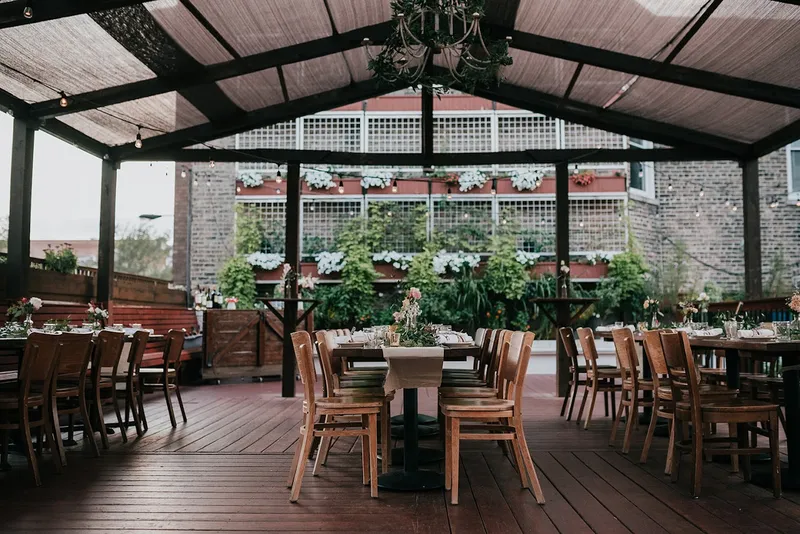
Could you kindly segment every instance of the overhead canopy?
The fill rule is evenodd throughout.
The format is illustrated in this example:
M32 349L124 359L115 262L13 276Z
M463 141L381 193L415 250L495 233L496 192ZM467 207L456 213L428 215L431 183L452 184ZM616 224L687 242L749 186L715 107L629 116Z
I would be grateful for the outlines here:
M373 97L400 89L373 81L361 43L364 36L379 44L391 30L390 0L37 0L31 20L23 17L26 0L0 0L0 105L23 117L43 122L43 128L98 155L118 160L131 156L138 125L146 142L142 150L177 149ZM485 31L499 37L511 36L514 64L504 70L501 85L476 91L480 96L525 109L672 146L687 146L730 154L733 160L761 156L800 137L800 0L486 0ZM62 90L70 102L66 108L58 105Z

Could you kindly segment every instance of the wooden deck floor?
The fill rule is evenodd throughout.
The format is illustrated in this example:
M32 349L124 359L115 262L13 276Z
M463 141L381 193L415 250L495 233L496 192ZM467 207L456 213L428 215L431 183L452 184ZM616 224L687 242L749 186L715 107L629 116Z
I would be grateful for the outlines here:
M600 414L588 432L557 417L561 401L552 396L553 376L528 376L526 403L526 433L547 499L547 505L537 506L530 492L521 489L514 469L493 444L469 444L462 454L460 504L452 507L444 491L407 494L382 491L378 499L370 499L368 489L360 484L360 453L353 441L339 440L319 478L306 474L299 504L289 504L285 481L297 436L301 399L282 399L277 383L250 383L184 388L189 423L170 428L162 396L150 395L146 406L151 429L143 438L122 444L118 433L111 437L111 450L95 460L78 444L68 456L69 465L61 476L54 473L49 454L43 455L43 488L33 488L23 457L12 456L14 470L0 474L0 532L122 532L248 531L253 532L455 532L524 533L710 532L800 532L800 494L789 494L782 500L773 500L769 492L743 481L720 464L706 465L702 498L693 501L688 495L689 465L685 461L681 481L674 486L662 473L667 439L657 437L648 465L637 463L644 429L639 429L630 457L607 445L609 420ZM421 391L421 411L433 414L435 390Z

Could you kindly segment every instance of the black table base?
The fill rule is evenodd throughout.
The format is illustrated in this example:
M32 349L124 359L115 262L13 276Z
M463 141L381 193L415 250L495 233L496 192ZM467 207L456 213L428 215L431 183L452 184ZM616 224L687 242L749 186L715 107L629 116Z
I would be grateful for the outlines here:
M439 462L443 460L445 455L443 450L423 447L418 448L418 464L429 464ZM404 465L404 448L394 448L392 451L392 466L400 466Z
M781 486L784 491L800 491L800 477L793 476L789 468L782 468L781 473ZM773 482L772 480L771 469L753 469L751 480L752 483L771 490Z
M439 433L439 428L438 424L432 424L430 425L427 424L423 425L418 425L418 438L427 438L435 436ZM405 426L392 425L391 430L391 437L395 439L405 439Z
M378 486L382 489L397 491L410 491L433 490L444 487L444 475L440 473L428 470L417 470L413 472L395 471L378 476Z

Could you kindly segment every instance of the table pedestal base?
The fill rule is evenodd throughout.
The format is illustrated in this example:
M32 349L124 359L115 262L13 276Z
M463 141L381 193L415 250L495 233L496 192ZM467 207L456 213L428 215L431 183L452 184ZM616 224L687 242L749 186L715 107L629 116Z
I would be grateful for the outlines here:
M753 484L772 490L772 480L771 469L753 469L751 480ZM789 468L782 468L781 473L781 486L784 491L796 491L800 490L800 477L792 475Z
M418 448L418 464L429 464L441 461L444 459L444 450L426 448ZM394 448L392 451L392 466L399 466L404 465L404 448Z
M430 425L426 425L418 426L417 432L418 438L426 438L436 436L439 432L439 428L438 424L434 424ZM394 425L391 428L391 437L395 439L405 439L405 427Z
M438 489L444 487L444 475L433 471L425 470L417 470L412 472L400 471L396 471L380 475L378 478L378 486L382 489L397 491L417 491Z

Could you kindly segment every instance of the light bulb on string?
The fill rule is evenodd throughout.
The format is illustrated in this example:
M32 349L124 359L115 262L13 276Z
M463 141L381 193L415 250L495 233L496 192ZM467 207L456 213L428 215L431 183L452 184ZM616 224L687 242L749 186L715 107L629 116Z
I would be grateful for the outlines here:
M670 181L667 188L668 192L672 192L673 190L673 185L671 181Z
M212 180L209 178L206 183L206 185L210 187L212 184Z
M276 183L280 184L281 182L282 184L282 177L281 172L279 169L276 175Z
M194 181L192 182L193 186L197 186L198 185L198 181L196 178L192 180Z
M573 174L577 174L579 173L579 169L577 164L575 164L573 168Z
M210 160L209 165L210 168L214 168L215 167L215 163L214 160Z
M392 184L392 193L397 193L398 191L398 182L396 178L395 178Z
M502 225L506 225L507 223L507 219L503 218L501 222Z
M447 197L446 195L447 200L451 200L452 198L452 194L451 189L452 188L448 187L447 192Z
M338 193L340 194L344 194L345 190L343 180L340 180L339 182L338 189Z
M33 17L33 11L31 5L30 6L31 2L32 1L28 0L23 10L23 14L24 18L28 19L32 19Z
M140 149L141 149L143 145L141 133L141 126L137 126L137 132L134 144L135 148Z
M579 227L582 228L584 227L584 222L582 221L579 222Z
M540 224L543 225L547 222L546 221L544 217L542 217L540 221Z
M237 194L241 193L241 187L239 186L236 187L236 192Z
M796 207L800 207L800 200L799 198L796 202Z
M393 215L392 211L388 211L387 213L387 217L391 218Z
M703 198L705 193L704 194L704 189L701 185L699 193L699 195L700 198Z
M276 195L280 195L281 193L281 192L280 188L276 188Z
M69 103L66 95L64 91L62 91L58 94L60 94L60 98L59 103L60 107L65 108L67 107Z
M470 216L469 213L464 213L463 216L464 219L469 219Z
M735 205L733 205L731 209L732 209L733 212L737 211L738 207Z
M726 199L724 205L725 207L729 207L731 206L731 202L730 199Z
M699 217L700 216L700 212L699 209L696 209L694 215L695 217Z
M492 181L491 195L496 195L497 193L497 178L493 178Z
M186 169L182 169L180 174L181 178L186 178L187 176L187 174Z
M313 202L313 201L309 203L309 211L314 212L315 210L315 206Z

